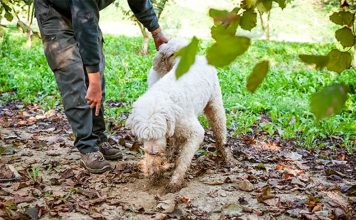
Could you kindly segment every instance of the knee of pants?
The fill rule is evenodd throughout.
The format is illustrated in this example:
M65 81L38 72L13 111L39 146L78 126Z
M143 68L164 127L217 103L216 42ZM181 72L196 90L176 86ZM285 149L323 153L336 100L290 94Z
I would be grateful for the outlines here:
M55 71L55 75L62 99L64 108L66 110L75 108L82 109L90 109L85 98L87 90L86 81L83 69L71 68L64 69Z

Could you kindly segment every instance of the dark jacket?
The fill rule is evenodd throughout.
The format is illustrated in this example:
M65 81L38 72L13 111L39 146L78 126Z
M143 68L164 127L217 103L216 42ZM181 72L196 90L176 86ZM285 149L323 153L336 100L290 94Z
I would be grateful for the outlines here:
M54 7L71 18L75 37L77 39L81 56L86 69L88 73L97 72L99 71L100 55L99 44L100 30L98 25L99 19L99 11L106 7L116 0L48 0ZM159 27L158 20L150 0L128 0L128 4L138 20L151 32Z

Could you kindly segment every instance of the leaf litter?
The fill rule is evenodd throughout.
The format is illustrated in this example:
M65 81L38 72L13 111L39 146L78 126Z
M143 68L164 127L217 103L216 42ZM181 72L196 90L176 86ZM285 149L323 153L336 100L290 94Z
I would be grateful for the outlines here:
M115 167L112 171L99 175L92 175L78 165L80 154L72 147L73 137L64 115L58 109L46 111L35 105L26 106L18 102L11 102L0 105L0 147L5 148L0 157L1 178L14 178L13 172L6 167L10 164L22 178L18 181L0 183L0 219L44 219L53 218L76 219L228 219L291 219L295 218L314 219L352 219L356 214L356 186L355 153L350 154L336 144L320 149L309 150L298 148L293 141L283 141L277 136L268 136L262 133L248 134L235 138L230 137L227 144L240 163L234 167L224 167L214 148L214 141L211 131L207 130L203 145L194 157L186 178L186 187L174 194L163 193L168 180L166 176L158 186L151 186L144 178L137 164L142 156L142 147L124 127L112 121L108 121L110 142L115 145L121 144L121 148L125 156L123 161L111 162Z

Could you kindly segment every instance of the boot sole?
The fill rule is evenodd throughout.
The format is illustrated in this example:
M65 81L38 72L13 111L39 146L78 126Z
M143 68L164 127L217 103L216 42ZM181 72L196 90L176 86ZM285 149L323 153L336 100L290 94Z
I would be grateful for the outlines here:
M116 160L124 158L123 157L121 153L113 155L103 155L106 160Z
M81 166L88 170L90 173L97 174L101 174L107 171L113 170L112 169L112 167L110 166L106 166L100 169L94 169L87 167L83 161L81 159L80 162Z

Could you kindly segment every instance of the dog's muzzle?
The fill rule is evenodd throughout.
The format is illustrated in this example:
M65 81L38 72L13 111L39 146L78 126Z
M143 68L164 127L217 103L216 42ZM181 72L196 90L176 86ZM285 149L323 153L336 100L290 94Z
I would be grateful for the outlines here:
M148 150L144 152L152 156L159 156L162 154L158 151L154 151L152 148L149 152Z

